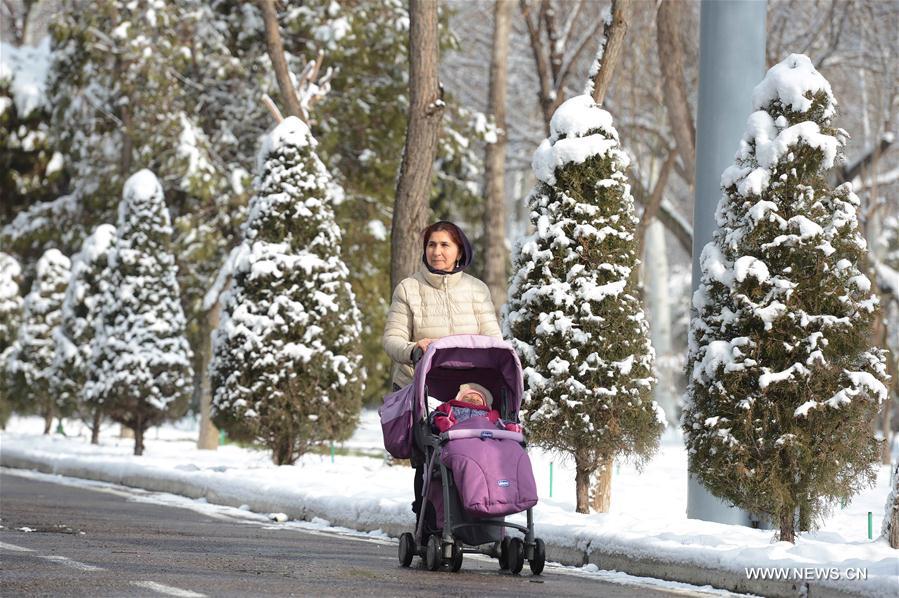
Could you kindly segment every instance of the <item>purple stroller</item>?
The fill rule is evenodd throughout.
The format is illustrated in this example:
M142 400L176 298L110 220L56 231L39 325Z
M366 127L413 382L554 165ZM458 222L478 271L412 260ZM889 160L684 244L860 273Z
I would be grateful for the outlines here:
M504 341L490 337L474 335L452 335L433 341L426 352L415 355L416 366L413 383L385 397L380 414L386 449L396 458L410 458L415 450L424 456L424 488L415 533L402 533L399 543L399 562L407 568L416 554L422 557L427 568L433 571L446 564L453 573L460 570L464 553L478 553L498 558L501 568L518 574L526 559L533 574L541 574L545 564L545 543L534 535L532 508L537 502L536 486L522 433L498 428L485 417L470 417L442 433L433 433L429 420L429 400L450 401L462 383L477 383L489 390L502 420L516 423L524 389L520 361L513 347ZM526 511L526 526L505 522L504 516ZM440 529L426 530L426 514L430 508ZM506 529L522 532L523 538L506 536Z

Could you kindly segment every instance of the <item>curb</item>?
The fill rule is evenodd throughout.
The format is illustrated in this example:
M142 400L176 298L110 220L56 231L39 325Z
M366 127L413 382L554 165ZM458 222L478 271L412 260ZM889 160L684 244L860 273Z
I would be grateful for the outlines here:
M635 576L652 578L701 586L707 586L739 593L747 593L778 598L844 598L879 595L859 588L858 592L818 583L749 579L740 572L706 567L684 562L666 562L651 558L635 556L589 544L585 550L547 543L547 561L578 567L591 563L604 570L612 570ZM409 529L409 524L376 520L361 523L358 519L325 512L300 504L288 504L253 493L225 492L214 490L203 484L159 475L114 474L100 467L78 466L45 461L38 457L9 449L0 452L0 466L116 484L156 492L170 493L194 499L204 498L209 503L233 507L247 506L253 511L259 513L283 512L291 519L310 521L316 517L329 521L331 525L364 531L379 529L395 538Z

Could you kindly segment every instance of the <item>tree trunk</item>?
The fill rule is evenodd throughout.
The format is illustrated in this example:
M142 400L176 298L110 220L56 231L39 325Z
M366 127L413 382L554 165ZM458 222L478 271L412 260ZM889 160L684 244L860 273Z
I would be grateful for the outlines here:
M891 484L893 501L891 505L887 505L888 531L887 539L891 547L895 549L899 549L899 463L893 469Z
M52 428L52 423L54 416L52 410L48 410L43 413L44 421L44 435L49 435Z
M668 118L684 170L688 178L686 182L692 187L695 181L695 128L692 117L684 74L684 59L682 42L679 36L683 6L672 0L663 0L658 4L657 19L657 49L662 72L663 97L665 102Z
M575 456L576 478L576 511L579 513L590 513L590 503L589 499L590 491L590 478L592 471L592 463L589 463L576 453Z
M799 533L811 531L812 523L810 506L807 501L803 500L798 509L798 529Z
M204 319L204 329L201 334L202 340L199 348L201 372L199 397L201 420L197 448L203 450L216 450L218 446L219 433L211 420L211 405L212 399L211 382L208 372L208 368L211 358L211 331L217 328L220 319L221 301L217 301L207 313Z
M438 35L437 0L409 0L410 24L409 47L410 66L409 71L410 100L406 140L394 207L391 234L391 289L402 280L416 271L420 255L419 236L427 223L433 163L436 157L439 130L445 106L438 80Z
M666 160L658 173L649 198L643 206L643 212L638 223L635 234L637 247L637 253L642 256L644 251L646 232L652 222L656 220L659 212L669 176L676 160L676 152L671 150Z
M289 75L289 71L284 52L283 44L273 0L259 0L258 4L262 12L265 26L267 50L274 69L279 88L288 114L305 121L297 94Z
M591 505L594 511L601 513L606 513L610 510L611 498L612 474L614 463L613 457L604 457L600 466L595 486L592 493L591 500Z
M489 289L498 317L502 306L506 301L508 278L505 222L506 215L504 178L507 136L506 131L506 99L511 0L498 0L495 5L494 16L494 33L490 72L488 111L493 114L497 133L496 143L487 143L485 151L486 202L484 223L486 256L485 263L485 282Z
M95 445L99 445L99 439L100 427L102 419L102 413L99 407L95 407L94 410L91 426L91 444Z
M791 506L784 506L779 516L779 522L780 528L779 537L780 541L795 543L795 509Z
M120 174L124 180L129 176L131 168L133 148L133 141L131 133L132 123L130 108L126 105L121 107L122 135L122 146L121 151Z
M671 298L669 292L669 265L665 239L664 227L657 219L647 229L643 268L646 297L646 305L651 315L651 324L650 329L652 345L657 355L656 366L658 381L654 389L654 399L664 411L669 425L676 428L679 420L674 368L667 365L674 354L672 338L671 313Z
M623 45L624 38L627 32L630 9L630 0L612 0L611 13L611 20L604 29L604 36L601 42L604 47L602 54L601 64L594 79L593 99L598 105L602 105L612 79L613 73L619 59Z
M144 449L144 435L145 429L144 424L141 418L138 418L136 424L133 429L135 442L134 447L134 456L142 456Z

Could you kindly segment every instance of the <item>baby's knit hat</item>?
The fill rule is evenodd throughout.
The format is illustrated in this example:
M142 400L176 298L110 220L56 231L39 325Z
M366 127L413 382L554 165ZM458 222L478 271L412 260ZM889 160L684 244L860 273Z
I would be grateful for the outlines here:
M489 408L492 408L493 399L492 394L490 391L481 385L476 383L467 383L460 385L458 394L468 390L472 390L480 393L484 396L486 403Z

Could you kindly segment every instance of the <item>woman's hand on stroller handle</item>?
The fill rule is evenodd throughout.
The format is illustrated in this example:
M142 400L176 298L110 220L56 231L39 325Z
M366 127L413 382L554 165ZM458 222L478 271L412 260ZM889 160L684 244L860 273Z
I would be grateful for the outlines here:
M411 356L412 365L415 366L421 359L424 353L424 351L421 347L417 346L411 352Z

